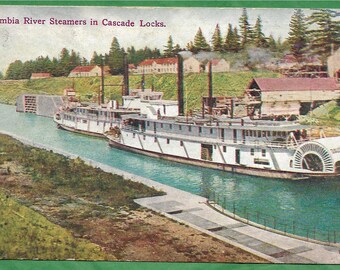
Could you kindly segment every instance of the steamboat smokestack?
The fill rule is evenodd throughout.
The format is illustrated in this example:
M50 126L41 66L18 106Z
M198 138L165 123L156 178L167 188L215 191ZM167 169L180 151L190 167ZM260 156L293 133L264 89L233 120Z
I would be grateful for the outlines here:
M102 55L101 60L101 84L99 96L98 101L99 105L104 103L105 102L104 91L104 58Z
M177 58L178 60L178 78L177 82L178 94L178 114L179 116L183 116L184 114L184 93L183 70L183 60L182 56L178 54Z
M128 94L129 96L129 71L128 64L127 53L124 53L123 64L124 67L123 82L124 80L123 85L124 89L123 91L123 95L127 96Z
M213 94L212 83L212 63L210 60L208 63L208 102L209 110L209 114L212 115L212 100L213 102L212 98Z

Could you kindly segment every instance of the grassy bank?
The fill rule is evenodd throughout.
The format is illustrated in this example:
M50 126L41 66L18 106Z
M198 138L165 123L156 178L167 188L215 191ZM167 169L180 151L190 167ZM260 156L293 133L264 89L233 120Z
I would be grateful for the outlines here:
M99 246L85 240L76 238L67 230L59 226L52 223L41 215L27 207L23 206L0 192L0 213L1 217L0 226L0 259L39 259L52 260L69 259L86 260L84 259L94 260L115 259L114 256L109 256L102 252Z
M31 259L62 260L68 259L87 260L100 260L192 262L259 262L264 263L266 260L207 235L186 225L173 221L150 210L141 208L132 201L136 198L164 194L139 183L136 183L85 165L83 161L77 158L72 160L51 152L27 146L7 136L0 135L0 216L0 259Z
M132 200L141 197L163 194L141 184L126 180L120 176L110 174L84 164L83 160L77 159L71 160L63 156L40 149L29 147L7 136L0 135L0 214L1 218L0 225L0 258L7 259L16 259L20 258L31 259L36 258L40 259L115 260L115 255L107 254L97 245L75 236L80 236L84 231L83 226L74 221L83 221L94 216L109 216L116 217L116 213L122 209L134 209L138 207ZM44 214L47 218L39 214L39 212Z
M0 81L0 103L15 104L15 100L17 96L24 93L39 94L51 94L62 95L65 88L74 87L78 96L85 101L96 101L101 81L99 77L75 78L57 77L59 78L52 78L32 80L10 81ZM213 83L214 95L226 95L237 96L242 95L248 84L253 77L279 77L277 73L265 71L259 71L257 72L244 72L222 73L217 73L213 75ZM188 109L200 108L201 97L208 94L208 83L207 74L186 74L184 79L185 95L186 102ZM160 74L158 75L145 75L145 87L150 88L154 86L155 91L163 91L165 99L177 99L177 74ZM107 76L105 79L105 97L108 99L116 99L120 100L122 91L123 76ZM130 88L141 88L142 75L130 75L129 82Z

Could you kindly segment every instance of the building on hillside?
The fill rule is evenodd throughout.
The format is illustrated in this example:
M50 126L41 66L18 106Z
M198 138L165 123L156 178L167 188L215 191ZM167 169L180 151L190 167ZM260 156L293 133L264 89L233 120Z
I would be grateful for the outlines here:
M129 64L128 67L129 73L136 73L137 69L135 65L133 64Z
M306 114L311 110L322 104L332 100L340 100L340 90L334 78L254 78L249 84L248 88L245 93L245 99L248 105L248 115L262 118L269 117L281 116L302 115Z
M32 73L30 79L40 79L49 78L51 77L51 73Z
M294 55L288 54L283 57L277 64L277 68L280 73L286 77L291 77L296 78L300 77L305 78L322 78L327 77L326 66L322 62L319 56L310 56L306 57L300 62L296 59Z
M101 76L101 69L99 66L95 65L90 65L92 66L78 66L73 69L70 73L68 77L88 77Z
M329 77L335 77L339 82L340 78L340 48L334 52L327 60L328 73Z
M208 68L209 62L206 58L200 59L196 57L198 56L191 56L183 61L184 71L186 73L195 73L208 72ZM224 59L213 59L211 60L212 68L212 72L226 72L230 71L230 63L228 62Z
M177 58L160 58L156 59L147 59L141 62L137 67L136 73L143 74L158 74L173 73L177 73Z
M224 59L212 59L211 62L212 68L212 72L229 72L230 70L230 63L228 62ZM205 67L205 70L207 73L208 69L209 62L208 62Z
M197 59L193 56L191 56L183 61L183 68L185 73L198 73L202 72L204 68L204 64L203 64Z
M110 70L111 70L109 66L104 66L104 76L109 75L111 75ZM100 74L99 76L101 76Z

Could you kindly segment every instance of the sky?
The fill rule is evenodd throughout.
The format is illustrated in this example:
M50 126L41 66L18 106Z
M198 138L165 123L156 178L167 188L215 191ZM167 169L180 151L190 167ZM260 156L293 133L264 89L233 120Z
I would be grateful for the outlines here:
M138 7L48 7L2 6L0 10L0 71L4 73L10 63L16 60L26 61L35 59L40 56L58 57L61 50L65 48L79 52L81 56L90 60L95 50L99 54L108 53L113 37L117 37L121 47L125 48L132 46L138 49L146 46L163 50L170 34L172 36L174 44L178 44L184 48L188 42L193 40L198 28L201 27L203 34L209 42L218 23L224 38L227 34L228 24L232 23L233 27L238 26L242 8L160 8ZM289 23L294 9L263 9L256 8L247 10L250 24L254 25L258 15L262 18L263 31L267 37L272 34L275 38L286 38L289 31ZM75 20L86 21L86 25L56 25L49 22L53 20ZM103 21L129 21L135 23L135 27L110 26L104 25ZM147 22L162 22L165 27L140 27L140 20L143 20L143 25ZM19 21L19 24L10 24L8 20ZM99 25L90 25L91 20L97 21ZM310 14L311 10L304 10L305 15ZM29 23L24 24L24 17L28 18ZM45 20L44 24L39 24L39 20Z

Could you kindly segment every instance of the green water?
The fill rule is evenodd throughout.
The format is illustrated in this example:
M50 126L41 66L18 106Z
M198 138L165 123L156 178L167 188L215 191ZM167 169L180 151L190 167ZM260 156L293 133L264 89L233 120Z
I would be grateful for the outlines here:
M242 216L247 216L254 221L284 230L305 236L315 237L320 239L334 241L340 242L340 179L334 180L318 180L294 181L237 175L219 171L165 161L114 149L109 147L106 140L72 133L57 129L55 123L49 118L40 117L33 115L14 112L16 107L0 104L1 117L0 122L0 131L8 132L47 146L57 148L79 156L94 160L177 188L206 197L218 198L221 205L231 211L236 207L236 213Z

